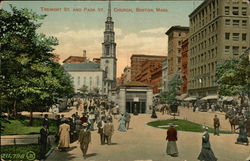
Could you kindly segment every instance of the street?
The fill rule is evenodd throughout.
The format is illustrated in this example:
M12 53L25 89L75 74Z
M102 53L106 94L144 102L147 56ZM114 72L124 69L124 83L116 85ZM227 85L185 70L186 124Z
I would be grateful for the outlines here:
M150 118L150 114L141 114L137 116L132 116L130 129L126 132L123 133L116 130L114 135L112 138L112 145L100 145L100 139L96 129L92 134L92 142L89 146L86 160L91 161L142 161L164 161L168 160L179 161L196 161L201 149L201 139L202 133L184 132L179 131L177 144L179 152L179 156L175 158L166 155L166 130L147 126L147 122L155 120ZM244 161L249 156L250 152L249 146L235 144L237 134L222 134L219 136L210 135L210 142L215 155L219 161ZM83 160L82 153L77 143L76 142L71 145L70 151L64 152L60 152L56 150L49 156L48 161L61 160ZM205 123L209 126L211 126L213 121L214 113L204 112L197 112L193 113L191 109L181 109L181 114L178 118L186 118L189 120L196 122ZM222 128L229 130L230 128L228 120L224 121L224 115L218 114L221 121ZM166 115L163 116L161 113L157 113L158 119L163 119L172 118L172 116ZM114 120L115 130L118 126L118 120ZM66 116L70 116L75 110L71 110Z

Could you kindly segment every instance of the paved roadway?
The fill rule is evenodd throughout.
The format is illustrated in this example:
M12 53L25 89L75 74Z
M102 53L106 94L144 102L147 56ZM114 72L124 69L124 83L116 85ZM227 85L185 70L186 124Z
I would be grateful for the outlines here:
M178 131L178 140L177 144L179 152L179 157L173 158L165 154L166 148L166 130L147 126L146 123L155 120L150 118L150 114L141 114L138 116L132 116L131 123L131 128L126 132L120 132L116 130L114 135L112 138L112 145L100 145L99 136L96 129L92 134L92 142L89 146L87 161L169 161L196 161L201 149L201 133L185 132ZM214 136L210 134L210 141L214 152L219 161L245 161L250 154L250 148L249 146L234 144L237 137L237 134L223 134L219 136ZM68 152L60 152L56 150L49 156L48 161L70 161L68 160L77 161L84 160L78 144L76 142L72 144ZM212 126L214 113L204 112L194 112L190 109L181 109L181 114L178 118L186 118L192 121ZM218 114L221 120L222 128L225 129L230 129L229 122L224 120L224 115ZM170 116L164 115L164 116L157 112L158 119L163 119L170 118ZM114 120L115 130L118 126L118 120ZM64 114L69 116L75 111L73 110Z

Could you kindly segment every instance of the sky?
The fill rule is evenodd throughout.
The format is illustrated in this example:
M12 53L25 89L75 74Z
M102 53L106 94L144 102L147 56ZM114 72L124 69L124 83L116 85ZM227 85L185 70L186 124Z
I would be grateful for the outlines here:
M175 0L177 1L111 1L112 11L112 20L114 21L116 49L117 63L117 77L121 76L121 75L125 66L130 66L130 58L132 54L159 55L167 56L167 41L168 37L164 34L170 27L176 25L189 26L189 19L188 15L203 1L199 0L181 1ZM104 37L104 30L108 7L108 1L24 1L3 1L0 7L9 11L9 3L18 8L27 8L40 14L45 14L48 16L43 20L43 24L38 32L46 34L48 36L53 36L59 39L59 45L54 47L55 49L54 53L60 55L60 63L69 56L82 56L83 50L87 50L87 56L91 59L101 57L102 53L102 44ZM155 12L136 12L136 8L145 9L153 9ZM164 9L164 12L157 12L156 8ZM121 12L122 9L133 11L131 12Z

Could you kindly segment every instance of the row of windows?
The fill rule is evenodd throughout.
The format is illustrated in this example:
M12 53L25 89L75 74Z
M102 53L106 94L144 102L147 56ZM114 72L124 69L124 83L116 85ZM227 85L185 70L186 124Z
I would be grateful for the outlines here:
M210 60L217 57L218 52L217 51L217 47L213 48L209 50L207 50L207 52L202 53L194 57L190 58L190 63L191 65L195 65L195 64L203 62L206 63L206 61Z
M224 54L231 54L232 53L234 55L239 55L240 53L240 47L238 46L225 46L224 52L226 53ZM241 47L241 52L244 52L245 51L247 47L246 46L242 46L244 47Z
M210 77L205 77L189 81L190 88L202 88L207 87L214 86L216 85L215 78L214 76L208 76Z
M195 15L195 17L193 17L190 21L190 28L191 32L194 32L201 27L208 23L218 15L218 0L213 0L207 7Z
M207 74L210 73L214 73L216 69L215 69L217 64L216 60L215 62L212 62L205 65L200 66L196 68L190 70L190 77L195 77L201 75Z
M190 42L193 43L198 42L202 39L208 38L207 37L207 36L216 31L218 27L218 23L216 20L215 22L207 26L205 29L201 30L201 31L190 38Z
M226 32L225 35L225 40L241 41L246 41L247 39L247 34L245 33L240 33L242 34L238 33L230 33Z
M77 85L80 86L82 85L89 86L89 88L92 88L93 86L93 78L92 77L86 78L88 77L83 77L83 82L81 85L81 77L79 76L75 78L77 79L76 82L77 80ZM95 78L96 82L95 80L96 83L96 86L99 86L100 83L99 76L96 76ZM76 81L75 80L74 76L73 78L72 76L72 82Z
M224 11L225 15L239 15L246 16L247 14L247 7L239 7L235 6L231 7L229 6L225 6L225 10Z
M225 19L225 26L229 26L238 27L246 28L247 26L247 20L240 20L242 21L238 20Z

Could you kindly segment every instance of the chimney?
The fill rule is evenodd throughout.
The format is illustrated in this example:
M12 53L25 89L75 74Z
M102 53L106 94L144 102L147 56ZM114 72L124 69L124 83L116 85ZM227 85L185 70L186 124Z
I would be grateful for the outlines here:
M83 57L86 58L86 50L83 50Z

